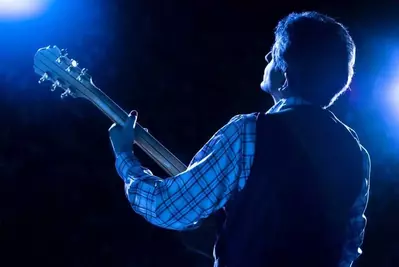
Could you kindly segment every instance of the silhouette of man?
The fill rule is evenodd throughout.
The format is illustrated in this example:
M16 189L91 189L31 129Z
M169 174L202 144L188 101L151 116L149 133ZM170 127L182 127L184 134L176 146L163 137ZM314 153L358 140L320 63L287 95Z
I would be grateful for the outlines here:
M275 104L267 113L256 113L235 116L209 140L194 157L186 171L174 177L160 179L143 167L132 152L133 130L137 117L136 111L131 113L125 127L115 126L110 128L110 136L116 158L116 169L125 183L126 195L133 209L151 223L167 229L182 230L194 228L205 218L222 209L226 216L214 248L215 267L280 267L285 266L350 267L360 254L366 222L364 215L368 200L370 169L370 158L354 131L343 123L328 109L341 94L346 91L352 79L355 60L355 45L346 28L330 17L316 12L291 13L279 22L275 31L275 43L266 57L267 62L261 88L273 97Z

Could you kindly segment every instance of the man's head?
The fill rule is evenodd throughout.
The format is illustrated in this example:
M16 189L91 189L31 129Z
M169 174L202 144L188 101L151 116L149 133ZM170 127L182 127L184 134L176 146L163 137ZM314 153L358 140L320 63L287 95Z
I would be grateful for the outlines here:
M316 105L328 107L348 88L353 76L356 50L353 40L344 26L328 16L315 12L305 12L301 13L292 13L280 21L275 30L275 42L270 53L266 57L268 64L266 68L261 88L278 99L285 96L299 96Z

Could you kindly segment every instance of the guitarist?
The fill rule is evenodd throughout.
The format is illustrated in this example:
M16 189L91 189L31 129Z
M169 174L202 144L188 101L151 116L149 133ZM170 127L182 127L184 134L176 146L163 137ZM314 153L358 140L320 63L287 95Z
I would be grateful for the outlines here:
M275 43L266 57L267 62L261 88L273 97L275 104L268 112L235 116L211 138L194 157L187 170L180 174L164 180L153 175L150 170L143 167L133 153L131 145L135 138L133 130L137 119L137 112L131 112L124 127L114 125L110 129L110 138L116 158L116 170L125 183L125 191L133 209L151 223L160 227L181 231L198 227L201 221L222 208L226 216L214 248L215 266L224 267L278 267L282 266L333 267L350 267L362 252L360 248L363 241L366 219L364 215L369 194L370 159L367 151L360 143L356 133L342 122L328 109L340 95L346 91L352 79L355 60L355 44L344 26L328 16L313 12L291 13L279 22L275 31Z

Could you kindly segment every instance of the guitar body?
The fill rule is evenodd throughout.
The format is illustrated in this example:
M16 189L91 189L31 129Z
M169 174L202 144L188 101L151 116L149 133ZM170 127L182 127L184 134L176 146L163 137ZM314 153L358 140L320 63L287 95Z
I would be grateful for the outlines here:
M47 81L52 83L51 91L58 89L64 90L60 97L63 98L69 96L76 98L83 98L91 102L116 124L123 125L128 118L128 114L95 85L92 80L86 69L81 69L75 60L68 58L68 54L64 50L60 50L57 46L49 46L38 50L34 57L34 69L37 74L41 76L39 83ZM174 176L186 170L187 166L184 164L138 123L136 123L135 134L136 138L135 143L138 146L149 156L170 176ZM214 241L215 243L218 221L218 215L213 215L203 221L201 226L197 230L181 232L182 241L186 245L188 249L209 258L212 258Z

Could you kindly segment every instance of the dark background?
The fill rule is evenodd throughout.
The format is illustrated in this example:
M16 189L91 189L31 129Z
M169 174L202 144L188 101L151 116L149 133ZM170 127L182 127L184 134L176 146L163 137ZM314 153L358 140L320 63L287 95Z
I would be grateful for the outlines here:
M152 226L132 211L124 195L123 183L116 174L107 131L111 122L86 100L58 99L59 92L51 93L46 86L39 86L32 68L33 56L38 48L53 44L68 48L71 56L88 68L96 84L127 111L134 109L139 110L139 122L186 164L206 141L235 114L267 110L272 104L271 99L258 89L265 65L264 57L273 43L273 29L279 19L293 11L315 10L327 13L348 26L358 48L356 73L351 92L342 97L333 109L340 118L354 128L372 156L372 179L364 253L356 265L362 267L399 267L399 184L397 124L394 112L395 103L391 88L396 73L394 57L399 36L398 18L399 4L381 1L359 2L318 2L304 1L296 3L285 1L152 1L136 0L98 1L58 1L43 17L19 22L1 22L0 113L2 126L0 148L0 266L115 266L122 267L179 266L211 266L212 262L185 249L177 233ZM162 178L167 176L148 157L138 151L142 163Z

